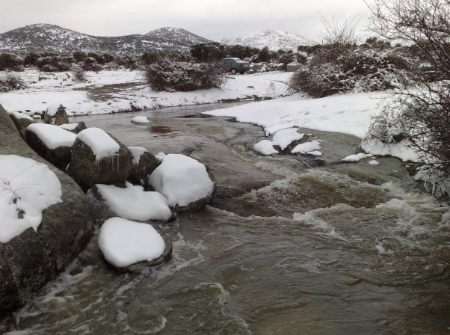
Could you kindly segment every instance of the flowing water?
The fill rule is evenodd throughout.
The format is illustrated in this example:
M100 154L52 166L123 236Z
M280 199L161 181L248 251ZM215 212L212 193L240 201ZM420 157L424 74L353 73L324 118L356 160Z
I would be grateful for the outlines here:
M94 237L86 251L56 280L48 285L25 307L3 321L0 330L7 334L231 334L289 335L294 334L450 334L450 215L447 207L418 191L421 187L411 180L404 165L392 158L380 158L378 167L365 162L341 164L340 159L354 153L359 141L351 136L306 130L313 137L321 138L324 156L320 159L301 156L280 155L273 157L262 157L252 152L250 147L265 135L259 127L235 122L231 119L200 117L199 111L222 107L210 105L159 110L139 113L149 117L152 126L137 126L129 123L134 114L125 114L84 117L86 125L100 127L110 132L127 145L140 145L152 152L185 153L206 163L217 184L217 191L211 205L200 211L182 214L173 222L158 225L158 229L173 239L173 259L165 265L135 274L116 273L102 261Z

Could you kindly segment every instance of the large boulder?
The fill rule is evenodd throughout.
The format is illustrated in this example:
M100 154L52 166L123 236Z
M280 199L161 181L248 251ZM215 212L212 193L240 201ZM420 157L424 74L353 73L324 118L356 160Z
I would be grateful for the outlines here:
M23 305L30 296L48 281L56 277L57 273L62 270L85 248L93 233L94 227L89 203L86 196L75 182L67 175L38 156L23 140L11 119L0 105L0 157L5 158L11 157L21 160L34 160L35 164L60 181L60 202L50 205L42 211L42 217L36 229L28 228L18 235L0 243L0 311L7 311ZM8 225L11 212L5 212L5 208L11 208L11 204L0 203L2 226ZM18 180L34 169L17 171ZM18 211L16 221L23 217L27 218L25 212ZM5 188L13 186L12 180L6 180ZM29 189L34 191L39 196L40 189ZM34 178L38 181L40 177L38 173ZM0 201L4 201L6 197L0 197ZM13 191L18 192L19 188Z
M71 148L75 140L76 135L58 126L40 123L32 124L25 130L25 138L28 145L38 153L42 157L60 169L65 171L71 159Z
M71 151L71 160L67 172L80 186L85 192L96 184L111 184L124 186L131 170L133 157L129 149L115 138L98 128L89 128L80 132L77 137Z
M44 117L43 119L44 123L56 125L59 125L68 124L69 122L68 116L65 107L61 105L51 105L46 109L48 110L44 113Z

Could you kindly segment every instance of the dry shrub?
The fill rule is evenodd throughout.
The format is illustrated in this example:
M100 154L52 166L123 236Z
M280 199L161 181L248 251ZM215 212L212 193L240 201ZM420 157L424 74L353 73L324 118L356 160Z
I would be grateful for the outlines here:
M20 78L12 74L8 73L5 77L0 78L0 92L7 92L12 90L16 90L26 88L26 85L24 81Z
M147 82L152 90L159 91L167 91L171 92L180 91L184 92L205 89L217 88L221 87L224 81L224 75L214 68L213 65L207 64L197 64L177 62L172 62L168 60L160 60L155 63L148 66L145 71L145 75Z

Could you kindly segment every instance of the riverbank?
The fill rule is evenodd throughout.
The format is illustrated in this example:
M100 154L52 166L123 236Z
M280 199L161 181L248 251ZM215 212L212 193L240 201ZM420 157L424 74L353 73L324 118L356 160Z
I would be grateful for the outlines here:
M135 70L105 70L97 73L90 71L86 72L86 82L77 82L71 72L42 73L32 69L28 69L23 72L13 73L27 84L26 89L2 93L0 97L0 102L8 112L21 111L31 115L45 111L50 105L62 104L70 115L107 114L178 106L208 104L220 102L273 99L291 94L287 84L292 73L284 72L274 72L245 75L227 75L225 83L221 89L202 90L191 92L156 92L151 90L146 83L141 71ZM0 75L6 75L3 71Z

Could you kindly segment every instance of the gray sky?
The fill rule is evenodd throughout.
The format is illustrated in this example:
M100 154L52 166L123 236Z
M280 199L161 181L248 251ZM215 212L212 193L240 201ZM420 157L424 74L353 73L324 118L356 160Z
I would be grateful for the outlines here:
M0 33L34 23L49 23L92 35L107 36L117 36L136 33L143 34L161 27L174 27L183 28L206 38L217 40L228 37L246 37L267 29L282 30L298 34L313 40L320 40L322 29L321 16L339 21L349 18L360 17L359 26L363 27L367 23L368 10L363 0L0 0L1 9L0 20Z

